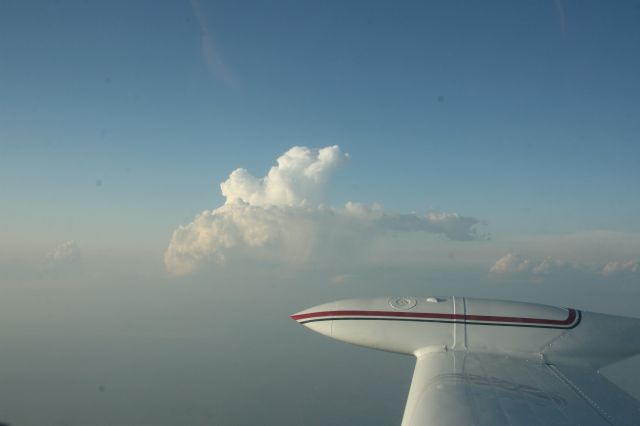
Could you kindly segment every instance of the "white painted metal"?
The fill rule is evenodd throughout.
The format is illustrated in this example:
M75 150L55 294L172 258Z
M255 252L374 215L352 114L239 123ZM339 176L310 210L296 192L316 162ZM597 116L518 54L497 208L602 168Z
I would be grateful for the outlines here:
M433 424L441 425L545 424L640 424L640 404L598 374L596 369L640 352L640 320L535 304L456 297L401 297L345 300L318 306L293 315L294 319L317 332L342 341L382 350L414 355L418 358L402 426Z
M526 360L504 356L463 351L443 351L422 354L417 361L403 419L402 426L435 425L637 425L640 417L640 404L605 379L589 370L578 368L550 366L538 360ZM571 380L564 374L565 370L570 372Z

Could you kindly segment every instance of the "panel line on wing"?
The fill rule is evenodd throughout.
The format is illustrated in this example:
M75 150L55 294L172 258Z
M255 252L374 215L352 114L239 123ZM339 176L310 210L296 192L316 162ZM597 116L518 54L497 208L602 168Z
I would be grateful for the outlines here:
M550 371L552 371L555 376L564 383L570 388L595 411L606 421L611 425L615 425L614 420L607 412L584 392L565 375L553 364L546 364Z

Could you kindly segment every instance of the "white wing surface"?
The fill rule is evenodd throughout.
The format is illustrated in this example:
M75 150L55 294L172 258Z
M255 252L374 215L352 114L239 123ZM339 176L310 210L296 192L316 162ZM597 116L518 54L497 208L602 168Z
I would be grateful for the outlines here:
M402 426L450 425L640 425L640 403L598 373L599 368L640 352L640 320L535 304L454 297L401 297L397 298L357 299L334 302L308 309L292 316L294 320L324 335L357 345L415 356L417 361L402 422Z
M417 360L402 426L433 425L636 425L640 423L640 404L602 376L585 368L548 365L540 361L488 354L454 351L424 353Z

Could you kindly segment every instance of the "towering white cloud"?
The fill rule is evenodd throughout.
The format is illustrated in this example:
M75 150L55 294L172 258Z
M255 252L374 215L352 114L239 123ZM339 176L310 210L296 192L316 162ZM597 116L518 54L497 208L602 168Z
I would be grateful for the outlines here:
M226 201L221 207L199 213L191 223L179 226L174 232L165 254L165 265L169 273L176 275L188 274L209 262L220 264L231 258L270 260L285 262L301 262L354 257L365 251L371 240L388 232L405 232L420 231L444 235L450 239L463 241L477 238L475 227L477 219L452 213L430 213L424 216L412 214L388 214L378 205L371 206L350 202L340 209L326 206L325 191L330 175L348 156L337 146L314 149L295 146L279 157L266 176L257 178L244 169L236 169L220 187Z
M327 147L317 150L297 146L292 148L277 159L277 165L272 167L266 176L260 179L254 177L247 170L240 168L232 172L227 180L220 185L222 193L226 198L226 204L241 202L254 206L315 206L323 201L324 189L331 172L349 156L341 152L338 146Z

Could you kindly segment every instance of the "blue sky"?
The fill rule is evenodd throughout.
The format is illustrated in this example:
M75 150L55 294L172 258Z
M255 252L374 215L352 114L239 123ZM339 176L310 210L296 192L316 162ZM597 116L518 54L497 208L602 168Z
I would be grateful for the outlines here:
M291 323L287 315L330 300L396 294L440 294L523 300L640 317L640 196L640 7L634 1L474 1L470 2L131 1L0 1L0 336L10 361L0 365L2 414L10 424L95 424L96 419L119 424L278 424L389 424L400 418L410 377L411 361L321 340ZM316 384L307 394L298 391L301 376ZM637 378L622 374L630 390L640 395ZM345 393L336 393L335 380L343 380Z
M631 2L474 3L446 2L391 4L383 3L205 2L196 7L186 2L33 3L9 2L3 5L0 82L2 123L0 129L3 190L9 220L18 227L35 226L46 210L54 228L60 225L59 235L79 223L91 228L91 207L105 214L103 220L126 232L141 228L140 217L154 234L222 201L217 186L235 167L246 167L257 176L264 174L282 152L294 145L317 147L338 144L352 156L328 191L337 205L347 200L378 202L394 212L437 210L454 211L486 220L494 232L561 233L598 229L638 232L639 130L639 9ZM224 72L207 65L200 35L209 36Z

